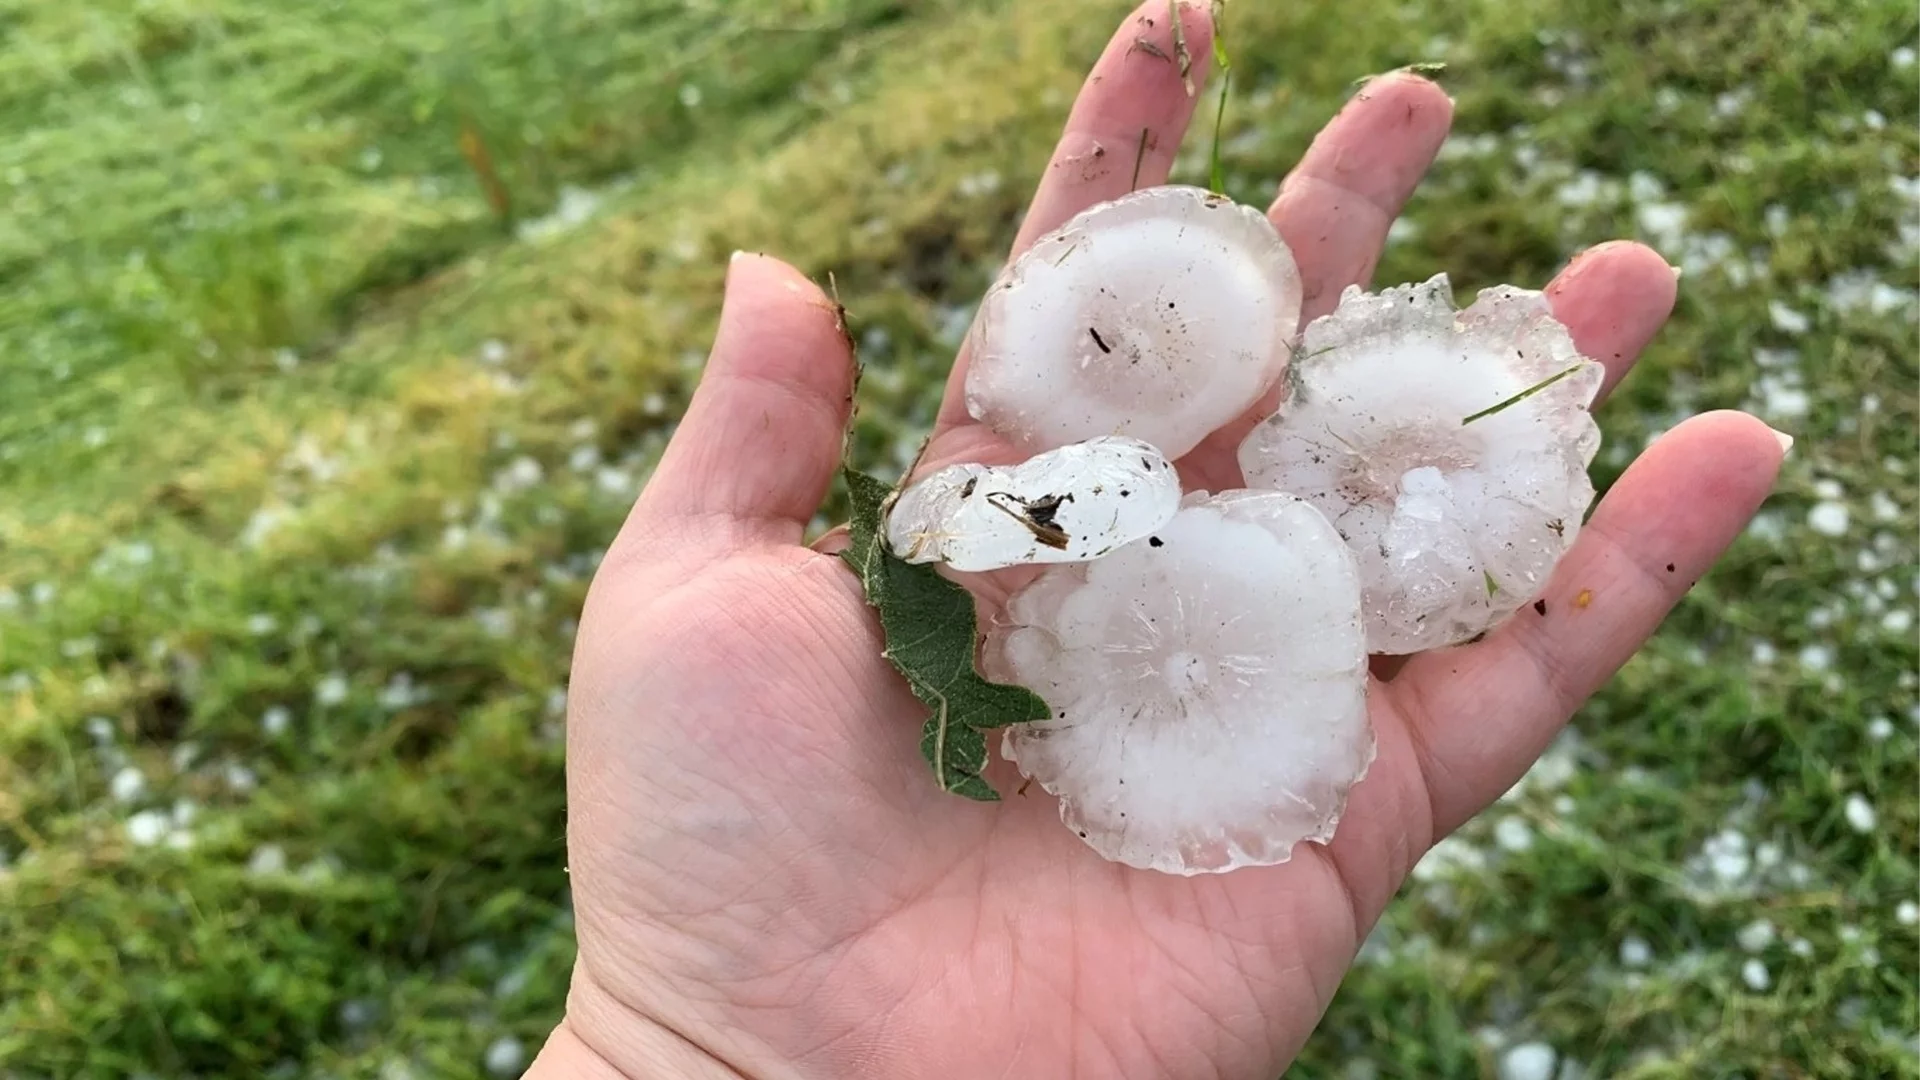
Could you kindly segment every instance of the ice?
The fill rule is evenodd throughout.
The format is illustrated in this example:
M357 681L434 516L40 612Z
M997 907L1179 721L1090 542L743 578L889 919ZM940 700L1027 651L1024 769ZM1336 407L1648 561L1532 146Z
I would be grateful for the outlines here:
M1323 515L1301 500L1277 493L1239 491L1186 497L1179 513L1158 532L1094 562L1050 568L1012 597L985 650L988 675L1032 688L1054 708L1053 719L1010 727L1004 753L1061 801L1062 820L1102 856L1134 866L1185 875L1285 862L1298 841L1330 839L1352 785L1363 775L1375 751L1366 713L1367 663L1355 562Z
M1153 446L1132 438L1107 437L1062 447L1008 468L966 464L943 469L906 488L887 515L887 543L894 553L910 563L946 562L958 571L983 571L1021 564L1075 562L1099 557L1164 525L1180 509L1181 485L1172 464Z
M1602 379L1602 367L1580 356L1565 328L1552 318L1542 294L1503 286L1483 292L1473 305L1456 313L1448 281L1442 274L1422 284L1396 287L1374 296L1349 287L1336 312L1309 325L1280 411L1252 431L1239 449L1240 464L1250 486L1299 495L1328 515L1360 564L1369 647L1375 652L1401 654L1468 641L1537 596L1553 567L1574 541L1594 492L1586 472L1601 438L1588 410Z
M1500 1080L1553 1080L1557 1056L1552 1047L1540 1042L1530 1042L1518 1045L1506 1051L1500 1061L1497 1072Z
M1029 452L1045 450L1107 434L1142 438L1175 459L1251 407L1280 378L1298 322L1303 286L1292 254L1263 213L1198 188L1171 186L1146 189L1084 211L1014 261L986 295L972 332L965 396L972 415Z

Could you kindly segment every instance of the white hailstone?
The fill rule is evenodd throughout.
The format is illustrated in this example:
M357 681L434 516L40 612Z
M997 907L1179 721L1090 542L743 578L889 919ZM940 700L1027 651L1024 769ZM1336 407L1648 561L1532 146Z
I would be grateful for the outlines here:
M145 776L137 767L129 765L121 768L111 778L109 786L112 797L118 802L129 803L137 801L146 793L147 788Z
M315 687L315 701L322 706L331 706L340 704L347 700L350 687L345 675L339 672L333 672L322 677Z
M1619 948L1620 961L1623 966L1633 968L1645 968L1652 962L1653 954L1650 944L1636 934L1623 939Z
M1359 559L1370 650L1381 653L1409 653L1465 641L1498 623L1536 595L1577 534L1594 491L1586 472L1601 439L1588 409L1603 379L1602 367L1579 355L1565 327L1553 319L1542 294L1503 286L1483 292L1473 305L1456 313L1447 278L1441 274L1423 284L1394 287L1374 296L1350 286L1335 313L1311 324L1289 375L1290 394L1276 415L1252 430L1238 451L1250 486L1293 493L1317 505L1333 522Z
M1871 833L1877 827L1877 813L1872 803L1857 793L1848 795L1844 805L1844 815L1848 825L1858 833Z
M520 1039L510 1035L505 1035L493 1041L485 1051L485 1067L490 1076L508 1078L520 1076L526 1067L526 1050Z
M197 763L201 749L198 743L188 740L180 743L175 746L169 756L171 765L175 772L186 772Z
M291 711L283 706L275 705L268 708L263 712L260 722L263 733L270 737L277 737L284 734L290 729L292 721Z
M1497 845L1504 850L1513 853L1520 853L1532 848L1534 837L1533 831L1526 821L1517 817L1507 817L1501 819L1495 826L1495 840Z
M984 571L1022 564L1084 561L1097 558L1166 524L1181 507L1180 481L1171 463L1153 446L1132 438L1103 437L1045 452L1019 465L1004 467L964 464L942 469L907 488L887 513L887 545L900 557L911 563L946 562L959 571Z
M1824 535L1837 537L1846 534L1850 521L1849 508L1843 503L1832 501L1822 501L1814 505L1808 513L1808 523L1815 531Z
M1410 874L1416 881L1431 882L1478 872L1486 869L1487 859L1483 852L1457 833L1439 841L1417 862Z
M129 841L137 846L152 846L165 840L172 830L172 822L166 813L156 810L145 810L134 814L127 819L125 827Z
M1771 985L1770 973L1765 963L1757 958L1748 958L1741 967L1741 978L1749 989L1757 993L1766 991Z
M1769 303L1770 319L1776 329L1788 334L1796 335L1805 333L1812 325L1808 316L1789 307L1776 299Z
M1504 1053L1499 1062L1498 1071L1499 1080L1553 1080L1557 1056L1551 1046L1538 1042L1529 1042L1512 1047Z
M1731 885L1744 881L1753 866L1747 838L1737 830L1726 829L1707 840L1703 847L1708 867L1716 880L1723 885Z
M1105 858L1143 868L1186 875L1285 862L1298 841L1330 839L1352 785L1364 775L1375 750L1366 712L1367 660L1359 613L1359 582L1352 558L1324 517L1301 500L1273 492L1192 494L1166 527L1097 561L1050 568L1013 596L985 651L989 675L1035 689L1055 710L1052 719L1009 727L1003 752L1060 801L1062 820Z
M256 772L246 765L236 762L229 762L222 769L223 777L228 787L236 793L243 794L252 793L258 786L259 780Z
M288 860L283 848L276 844L269 843L256 848L249 858L247 866L248 872L256 876L272 876L285 873L288 866Z
M1755 953L1765 951L1774 941L1777 935L1773 926L1768 920L1756 920L1739 929L1735 939L1743 950Z
M1252 407L1279 378L1298 324L1303 285L1293 255L1263 213L1199 188L1169 186L1145 189L1089 209L1041 239L1011 264L985 296L973 328L965 394L970 414L1026 450L1041 451L1103 435L1126 435L1145 440L1175 459Z
M1912 900L1903 900L1896 906L1895 915L1896 921L1903 926L1913 926L1920 923L1920 905Z

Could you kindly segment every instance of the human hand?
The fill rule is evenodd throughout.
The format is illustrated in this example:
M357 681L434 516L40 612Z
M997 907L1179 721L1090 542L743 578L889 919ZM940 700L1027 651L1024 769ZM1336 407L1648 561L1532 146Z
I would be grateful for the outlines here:
M1059 824L1053 800L1039 793L982 806L939 792L916 749L923 709L882 657L878 627L849 568L800 542L836 470L851 392L851 358L832 303L793 269L748 255L732 262L717 341L687 417L593 583L576 650L569 723L569 844L580 950L567 1014L532 1075L826 1077L1274 1077L1310 1034L1371 925L1420 855L1518 780L1571 713L1627 659L1766 497L1784 450L1761 422L1732 412L1695 417L1661 437L1612 488L1545 591L1546 615L1528 609L1479 643L1416 656L1369 694L1379 753L1329 845L1301 844L1286 865L1183 879L1104 862ZM1282 187L1271 214L1301 264L1309 319L1330 310L1344 285L1368 280L1392 220L1446 136L1451 104L1434 85L1409 74L1372 81L1324 131ZM1084 87L1016 246L1132 186L1138 132L1151 131L1137 182L1163 183L1194 105L1171 64L1133 43L1142 36L1173 52L1165 4L1149 2L1121 28ZM1672 308L1674 273L1648 248L1615 243L1586 251L1547 288L1556 314L1615 384ZM959 359L925 466L1014 456L964 412ZM1236 487L1232 433L1207 442L1180 464L1191 485ZM1181 9L1196 79L1210 49L1204 10Z

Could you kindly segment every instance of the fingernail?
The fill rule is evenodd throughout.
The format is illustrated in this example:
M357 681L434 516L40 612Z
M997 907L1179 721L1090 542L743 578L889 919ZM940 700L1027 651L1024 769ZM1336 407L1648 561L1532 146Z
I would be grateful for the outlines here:
M1789 454L1795 441L1792 436L1769 426L1769 430L1772 432L1780 446L1783 456Z
M1669 265L1675 279L1678 280L1682 278L1684 271L1682 266L1676 265Z
M730 265L749 255L745 250L736 249L730 256L729 261Z

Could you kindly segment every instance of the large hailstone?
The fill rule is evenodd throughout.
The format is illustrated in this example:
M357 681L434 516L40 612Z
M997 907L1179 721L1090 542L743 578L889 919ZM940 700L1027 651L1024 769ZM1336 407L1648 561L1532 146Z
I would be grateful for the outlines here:
M1277 414L1254 429L1239 448L1240 464L1250 486L1288 492L1310 501L1331 519L1359 560L1370 650L1401 654L1462 642L1487 630L1535 596L1576 536L1594 491L1586 472L1601 439L1588 409L1602 381L1602 367L1579 355L1566 329L1553 319L1542 293L1502 286L1483 292L1472 306L1456 313L1447 278L1442 274L1423 284L1400 286L1372 296L1350 286L1334 313L1309 325L1289 378L1291 392Z
M1014 261L987 294L974 326L965 388L969 413L1025 450L1040 451L1104 435L1139 437L1176 459L1254 405L1281 375L1299 319L1303 286L1292 254L1263 213L1201 189L1171 186L1145 189L1082 212Z
M956 570L983 571L1023 564L1071 562L1097 558L1164 525L1179 509L1182 490L1174 467L1158 449L1136 439L1109 437L1063 447L1008 468L965 463L942 469L906 488L887 515L886 534L890 550L909 563L946 562Z
M1011 599L985 650L988 675L1034 689L1055 711L1052 719L1008 727L1003 752L1059 799L1062 820L1103 857L1141 868L1188 875L1284 862L1298 841L1330 839L1351 787L1364 773L1375 751L1366 711L1367 657L1359 610L1360 586L1353 558L1324 516L1303 501L1271 491L1189 495L1176 517L1152 536L1093 562L1050 568Z

